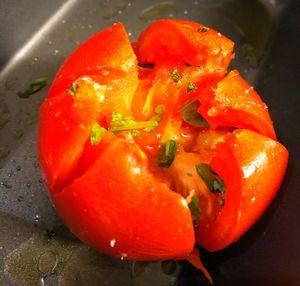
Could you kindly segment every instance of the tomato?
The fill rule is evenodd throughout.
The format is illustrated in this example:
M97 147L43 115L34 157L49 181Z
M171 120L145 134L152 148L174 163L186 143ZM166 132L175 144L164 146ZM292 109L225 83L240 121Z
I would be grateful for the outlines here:
M68 58L61 67L55 78L54 83L50 89L48 97L57 95L70 88L71 83L79 77L94 74L98 75L101 74L106 75L110 73L110 71L118 71L129 72L137 75L136 67L135 63L136 57L131 47L131 45L124 27L121 23L117 23L99 32L76 49L76 51L72 54ZM128 82L127 85L133 85L132 89L135 90L135 83Z
M60 193L54 195L54 200L58 210L71 230L87 243L112 255L129 259L142 260L140 259L152 260L158 257L162 259L182 258L192 251L194 243L193 227L189 210L185 201L180 195L171 191L165 184L158 182L149 171L147 165L147 159L135 144L119 138L113 141L109 146L91 166L85 174L68 186Z
M202 226L196 231L196 238L199 244L211 251L220 250L237 240L257 221L267 207L278 190L286 168L288 155L286 148L276 141L252 131L249 130L239 129L230 134L226 137L224 142L217 143L217 150L212 159L211 163L215 171L224 179L226 187L226 198L225 205L215 221Z
M253 88L236 71L226 72L233 55L233 42L212 29L197 23L180 20L159 20L150 25L140 36L137 43L131 44L122 24L118 23L98 33L77 49L61 67L45 100L40 109L38 143L39 161L45 177L45 181L56 209L70 230L86 243L99 250L123 259L147 260L166 259L186 259L204 272L207 278L211 279L200 260L195 243L211 251L220 250L239 239L261 216L278 190L286 169L288 152L277 140L272 121L265 104Z
M40 109L38 150L41 165L45 172L45 178L49 188L60 188L73 179L76 166L91 131L92 125L99 120L109 121L112 111L119 111L126 115L131 113L130 109L133 93L138 83L137 72L135 65L135 57L124 28L121 24L117 24L97 34L76 50L62 66L55 79L48 96ZM76 97L71 94L72 82L77 88ZM105 49L100 48L105 43ZM129 65L131 67L129 71L127 69ZM92 55L93 59L88 56Z
M158 20L147 28L140 36L137 44L136 51L139 62L144 63L155 63L168 61L169 59L179 61L193 65L204 65L207 69L215 71L226 69L233 57L233 42L224 36L212 29L197 23L181 20Z
M200 108L199 111L208 121L214 128L221 126L233 126L239 128L245 128L256 131L269 137L275 139L276 137L272 122L265 103L261 99L255 90L239 75L238 71L235 70L230 72L226 77L219 82L213 92L213 96L210 94L200 93L199 98L203 104Z

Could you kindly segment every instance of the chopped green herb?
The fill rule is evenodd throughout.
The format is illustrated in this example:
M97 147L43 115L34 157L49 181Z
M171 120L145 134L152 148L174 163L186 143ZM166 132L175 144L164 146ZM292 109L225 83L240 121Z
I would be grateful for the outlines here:
M196 167L197 174L200 176L210 191L211 192L215 194L220 193L221 193L223 200L225 197L225 192L226 190L224 180L220 178L220 176L214 172L210 165L203 163L201 164L197 164Z
M67 89L67 94L69 94L73 96L75 96L78 86L79 85L73 82L71 83L71 87L68 91Z
M153 122L153 127L146 127L144 130L147 132L151 132L155 130L159 125L160 120L161 121L163 114L165 110L165 107L162 103L155 108L155 115L151 118L148 120L151 122ZM154 124L156 121L157 125Z
M106 129L102 127L101 127L96 121L92 127L92 128L90 136L90 142L92 145L96 145L97 144L101 141L103 133L107 130Z
M31 95L37 92L42 89L42 88L46 86L47 82L47 78L43 77L41 78L39 78L33 81L30 85L26 90L22 92L18 92L17 96L18 95L21 98L29 98L30 96Z
M168 168L172 163L174 159L177 146L177 141L173 140L169 140L168 142L164 143L161 144L161 152L159 158L159 166L163 168Z
M163 105L159 105L155 110L155 114L156 113L153 117L146 121L136 121L129 118L124 117L121 113L115 112L112 113L112 118L109 129L113 132L116 133L124 131L128 131L137 130L141 129L147 132L151 132L155 130L159 125L162 115L164 111L164 107Z
M198 31L203 32L208 32L209 28L205 27L206 26L202 26L198 28Z
M188 172L187 175L188 176L192 176L192 173Z
M141 134L141 132L139 130L135 129L131 131L132 136L140 136Z
M173 81L180 84L181 83L182 75L176 67L171 73L171 78L172 76Z
M193 126L200 127L208 127L209 125L207 121L198 113L198 109L200 105L200 103L198 100L194 100L187 103L180 109L180 113L183 118L184 121L189 124Z
M188 206L191 212L192 216L192 218L194 226L197 226L197 224L199 220L201 213L201 208L199 206L199 198L195 195L193 196L192 197L190 203L189 202Z
M197 88L193 83L189 82L187 89L187 91L188 93L193 92L197 90Z

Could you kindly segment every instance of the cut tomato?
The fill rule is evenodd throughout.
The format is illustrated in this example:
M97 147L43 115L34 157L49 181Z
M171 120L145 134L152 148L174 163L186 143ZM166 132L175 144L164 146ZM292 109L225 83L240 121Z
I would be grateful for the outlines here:
M193 226L190 213L186 202L180 195L173 192L153 177L147 167L147 159L135 144L120 138L113 141L110 145L84 175L76 180L61 192L53 196L54 202L58 211L72 231L81 239L94 247L112 255L128 259L143 260L179 258L184 258L192 251L194 244L194 237Z
M246 128L255 131L271 138L275 139L276 137L272 121L268 112L266 104L261 99L254 89L241 77L237 71L231 71L225 78L218 83L216 88L213 92L213 96L210 94L201 93L200 98L202 104L199 110L200 112L214 128L221 126L232 126L238 128Z
M188 64L205 66L210 71L226 70L233 56L233 49L234 43L224 36L212 29L197 23L181 20L158 20L147 28L140 36L137 45L136 50L139 62L144 63L160 63L172 60L173 61L180 61Z
M286 168L288 155L287 150L275 140L276 136L271 119L266 106L259 96L235 70L226 75L228 66L233 56L233 42L214 30L200 24L181 20L159 20L150 25L140 36L137 43L131 45L123 25L118 23L98 33L77 49L63 64L54 81L48 96L40 108L38 146L39 159L52 200L59 214L74 234L94 248L123 259L147 260L168 259L186 259L203 271L206 276L211 279L201 262L195 247L195 242L211 251L220 250L234 242L256 222L268 206L278 190Z
M237 240L257 221L268 206L275 195L283 178L287 164L288 154L284 146L274 140L249 130L240 129L235 131L227 136L224 142L217 144L217 152L211 163L215 171L225 180L226 190L226 194L225 205L221 211L217 219L212 223L199 227L196 236L196 240L204 247L211 251L220 250Z

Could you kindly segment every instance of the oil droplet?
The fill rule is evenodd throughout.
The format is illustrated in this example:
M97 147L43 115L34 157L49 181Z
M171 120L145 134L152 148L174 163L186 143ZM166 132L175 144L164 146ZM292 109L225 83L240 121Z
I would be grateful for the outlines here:
M18 140L19 139L23 137L24 133L25 132L21 129L16 129L14 132L14 139Z
M161 264L162 271L167 275L171 275L176 271L177 265L175 261L169 260L165 260L167 261L162 261Z
M54 271L57 266L58 262L58 260L57 256L54 252L50 251L42 253L38 260L38 270L45 275L50 274Z
M2 181L1 184L0 182L1 186L5 187L7 189L11 189L12 188L12 184L11 186L7 181Z
M163 18L168 17L170 13L171 14L176 15L177 13L177 8L175 3L171 1L165 1L167 2L162 2L149 7L144 10L139 14L139 18L144 21L148 21Z
M3 146L1 147L0 148L0 159L2 159L6 158L9 154L10 152L10 148L7 146Z
M110 2L112 1L100 1L103 2L99 5L101 5L102 17L105 19L110 19L114 17L123 13L127 8L131 6L131 5L130 1L119 1L119 4L116 4L116 2L113 6Z

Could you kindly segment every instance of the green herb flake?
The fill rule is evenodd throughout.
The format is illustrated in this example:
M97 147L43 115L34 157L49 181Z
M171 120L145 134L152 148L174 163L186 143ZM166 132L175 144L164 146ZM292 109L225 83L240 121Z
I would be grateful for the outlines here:
M180 113L183 118L184 121L189 124L193 126L200 127L208 127L209 125L207 121L198 113L198 109L200 105L200 103L198 100L194 100L187 103L180 109Z
M160 145L161 147L161 152L159 158L159 166L163 168L169 168L172 163L175 157L175 153L177 148L177 141L173 140L169 140L169 141Z
M185 175L192 177L192 173L189 172Z
M102 127L101 127L96 121L92 127L92 128L90 136L90 142L92 145L96 145L101 141L103 133L107 130L106 129Z
M48 78L42 77L33 81L26 90L22 92L18 92L17 95L21 98L28 98L33 94L37 92L47 85L47 79Z
M210 29L204 26L202 26L198 28L198 31L203 32L208 32L209 30Z
M147 132L151 132L153 131L158 127L164 111L164 105L159 105L155 110L155 114L153 117L146 121L136 121L130 118L128 118L124 117L121 113L115 112L112 113L112 117L109 130L110 129L112 132L116 133L124 131L130 131L137 130L133 132L137 135L133 136L138 136L136 131L141 130L143 130Z
M197 90L197 88L193 83L189 82L188 84L187 91L188 93L193 92Z
M221 193L223 199L225 199L225 192L226 190L224 181L219 175L215 173L209 164L201 163L203 164L197 164L195 168L197 173L202 179L208 188L210 192L214 194Z
M154 131L159 125L160 120L161 121L163 114L165 110L165 107L162 103L155 108L155 114L151 119L150 117L149 122L152 122L153 127L148 127L144 128L145 131L150 132Z
M181 83L182 75L176 67L171 73L171 78L172 76L173 81L180 84Z
M194 226L197 226L197 224L201 215L201 208L199 206L199 198L195 195L191 197L191 200L188 206L190 210L192 215L192 219Z
M139 130L135 129L134 128L131 132L132 136L136 136L134 137L139 136L141 135L141 132Z
M73 82L71 83L71 87L68 91L67 89L67 94L69 94L73 96L75 96L78 86L79 85Z

